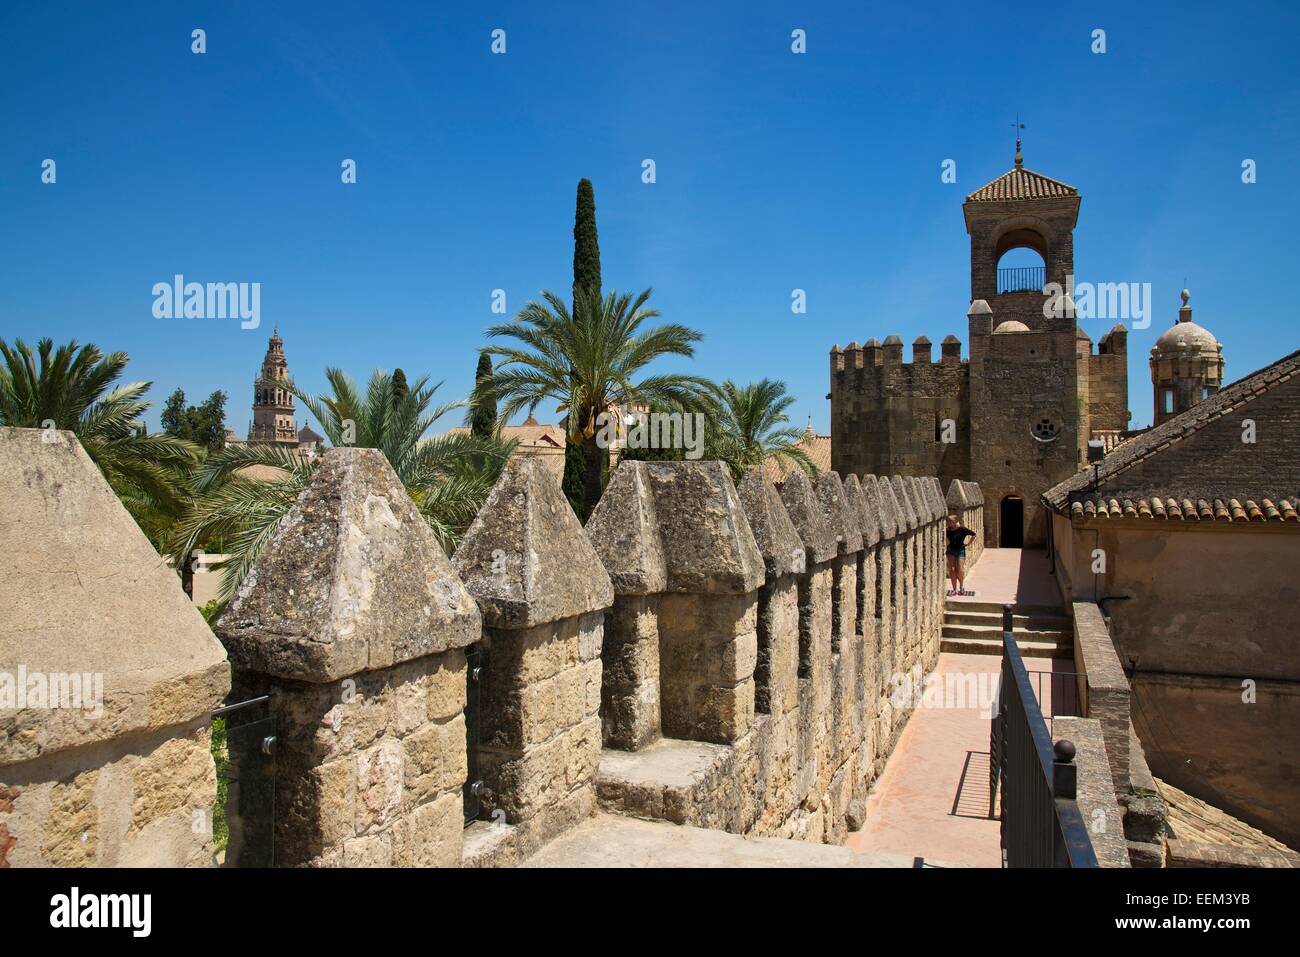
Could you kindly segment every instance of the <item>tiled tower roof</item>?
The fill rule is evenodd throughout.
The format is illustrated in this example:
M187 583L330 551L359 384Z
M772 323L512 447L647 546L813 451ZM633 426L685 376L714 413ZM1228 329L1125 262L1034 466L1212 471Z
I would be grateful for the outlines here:
M1079 195L1076 188L1033 171L1018 166L967 196L966 202L997 202L1013 200L1036 199Z

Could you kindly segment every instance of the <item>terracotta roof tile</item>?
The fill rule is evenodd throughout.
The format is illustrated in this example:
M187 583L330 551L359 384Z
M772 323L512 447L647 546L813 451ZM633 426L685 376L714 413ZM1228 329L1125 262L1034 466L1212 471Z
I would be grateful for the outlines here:
M819 475L831 471L831 436L805 433L799 444L815 465ZM763 464L763 476L767 481L778 484L782 483L795 465L789 460L778 461L770 457Z
M1134 519L1156 521L1197 521L1246 524L1259 523L1281 523L1300 524L1300 514L1289 499L1279 499L1276 505L1267 498L1262 505L1248 499L1243 506L1236 497L1226 503L1217 497L1212 503L1205 500L1195 504L1189 500L1184 500L1181 505L1172 498L1163 501L1157 497L1120 499L1099 497L1079 498L1070 503L1068 511L1072 518L1080 520L1103 519Z
M1022 167L1016 167L967 196L966 202L994 202L1011 200L1049 198L1063 196L1078 196L1078 190L1074 187Z
M1175 839L1200 844L1226 845L1290 855L1295 854L1288 846L1218 808L1188 794L1157 778L1157 787L1168 808L1167 823Z

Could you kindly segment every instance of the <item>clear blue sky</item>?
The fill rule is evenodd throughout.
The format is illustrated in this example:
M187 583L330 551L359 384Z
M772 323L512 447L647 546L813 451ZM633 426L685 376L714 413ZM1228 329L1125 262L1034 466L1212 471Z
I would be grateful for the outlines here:
M570 289L575 182L585 175L595 183L605 289L653 289L661 313L704 332L697 360L665 363L720 379L783 378L798 397L794 419L828 430L828 348L873 336L966 336L968 245L959 205L966 194L1011 167L1015 114L1024 121L1026 166L1077 186L1084 197L1074 248L1080 280L1152 282L1156 306L1152 328L1130 335L1130 392L1135 426L1151 421L1147 350L1174 318L1185 276L1197 318L1222 340L1232 380L1294 349L1300 96L1293 48L1300 24L1295 4L1074 4L1061 11L1021 4L734 3L470 4L46 3L0 9L0 337L88 341L130 353L129 378L153 380L155 407L178 385L196 402L218 387L230 393L229 424L246 430L252 383L274 321L278 322L294 378L315 392L332 364L363 380L375 366L443 378L448 399L467 393L496 287L514 312L542 289ZM262 329L244 332L233 321L153 318L151 287L178 272L192 280L261 282ZM1241 184L1242 159L1258 162L1258 184ZM344 158L357 160L358 184L339 182ZM193 28L207 30L207 54L190 53ZM40 183L43 159L57 160L57 185ZM506 29L507 54L490 53L492 29ZM807 290L808 313L791 314L793 288ZM792 29L807 30L807 54L790 52ZM657 161L657 184L641 183L642 159ZM1106 30L1107 53L1090 52L1092 29ZM946 158L958 161L956 186L939 179ZM1111 322L1084 324L1095 340Z

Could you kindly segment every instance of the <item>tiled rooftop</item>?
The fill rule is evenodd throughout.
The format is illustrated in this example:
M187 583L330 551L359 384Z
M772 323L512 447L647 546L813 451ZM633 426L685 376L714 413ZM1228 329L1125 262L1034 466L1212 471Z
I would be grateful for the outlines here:
M1300 522L1300 516L1297 512L1297 500L1281 499L1275 502L1271 499L1253 500L1232 498L1226 501L1220 498L1199 500L1167 498L1098 498L1071 502L1070 515L1076 519L1149 519L1196 522L1246 523L1251 522Z
M966 202L997 202L1011 200L1046 198L1078 195L1077 188L1021 167L1016 167L967 196Z
M1293 850L1286 845L1218 808L1188 794L1157 778L1157 786L1168 808L1168 823L1174 839L1201 844L1214 844L1294 854Z
M1090 498L1095 512L1099 502L1104 497L1108 517L1114 517L1113 498L1106 493L1106 487L1124 473L1194 434L1207 425L1241 409L1279 384L1290 380L1300 372L1300 354L1299 350L1224 387L1215 394L1143 433L1123 441L1095 467L1087 467L1047 491L1043 497L1055 510L1074 512L1075 498L1086 512ZM1167 517L1189 518L1184 501L1195 494L1194 490L1170 488L1159 493ZM1213 520L1234 521L1232 500L1215 499L1202 508L1200 500L1195 503L1196 518L1202 521L1207 510ZM1268 496L1283 520L1290 521L1283 503L1296 507L1300 489L1284 484ZM1249 491L1266 521L1270 518L1262 488ZM1244 488L1239 496L1240 508L1247 514L1243 521L1254 520ZM1176 498L1181 516L1170 516L1168 502L1170 496ZM1125 514L1124 500L1120 497L1118 515ZM1155 501L1153 497L1148 506L1156 518ZM1139 501L1133 500L1133 508L1140 514Z

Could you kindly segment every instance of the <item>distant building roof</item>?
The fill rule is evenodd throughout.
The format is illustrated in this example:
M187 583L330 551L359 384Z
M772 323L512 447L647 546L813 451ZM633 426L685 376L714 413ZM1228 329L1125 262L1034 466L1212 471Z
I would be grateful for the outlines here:
M1278 521L1300 523L1300 515L1296 512L1300 503L1300 496L1290 499L1255 499L1221 498L1205 499L1146 497L1139 498L1117 497L1108 498L1104 496L1073 501L1070 505L1070 516L1081 519L1104 518L1112 519L1135 518L1175 521L1240 523Z
M1221 346L1210 331L1192 320L1192 309L1189 304L1190 292L1185 288L1181 294L1183 304L1179 311L1179 318L1177 322L1158 337L1152 351L1153 360L1167 353L1186 354L1206 354L1216 357L1221 351Z
M798 445L810 458L820 474L831 470L831 435L817 435L809 423ZM786 459L767 458L763 464L763 477L769 482L782 483L793 468L798 467L792 460Z
M563 450L567 442L565 428L561 425L539 423L531 414L523 424L516 426L502 426L501 433L503 438L516 440L521 450ZM468 434L471 430L464 427L449 429L448 434Z
M1024 323L1017 320L1006 320L1002 322L993 330L995 334L1002 334L1022 332L1031 332L1030 328Z
M311 442L315 442L319 443L324 441L324 437L315 432L309 425L305 424L299 429L297 436L299 443Z
M237 469L235 473L242 478L254 481L275 482L288 478L289 473L273 466L258 464L253 464Z

